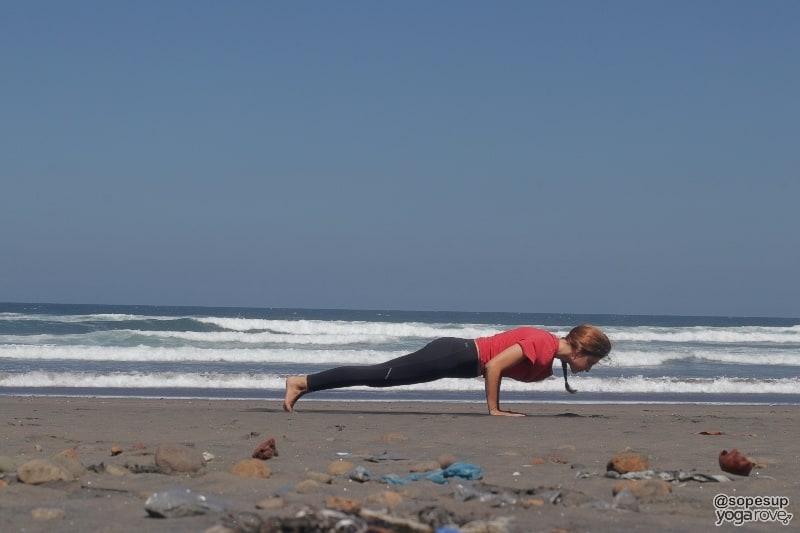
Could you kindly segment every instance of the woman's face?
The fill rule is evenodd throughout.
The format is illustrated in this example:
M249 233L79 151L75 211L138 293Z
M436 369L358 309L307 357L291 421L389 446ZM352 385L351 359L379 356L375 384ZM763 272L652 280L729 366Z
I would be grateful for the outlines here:
M599 362L601 358L581 352L577 353L579 354L574 355L568 363L573 374L580 372L589 372L593 366Z

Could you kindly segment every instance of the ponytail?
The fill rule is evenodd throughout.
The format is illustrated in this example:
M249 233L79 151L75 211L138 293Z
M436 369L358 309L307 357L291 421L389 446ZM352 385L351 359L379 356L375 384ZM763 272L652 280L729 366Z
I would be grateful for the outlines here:
M573 394L578 392L578 390L571 387L568 382L567 367L568 366L566 362L562 360L562 367L565 385L565 389L570 393Z

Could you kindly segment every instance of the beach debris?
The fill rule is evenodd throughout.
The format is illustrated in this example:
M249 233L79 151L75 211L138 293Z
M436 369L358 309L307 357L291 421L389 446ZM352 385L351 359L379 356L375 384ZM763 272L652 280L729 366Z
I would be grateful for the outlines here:
M615 495L612 505L613 508L637 512L639 511L639 505L637 499L629 488L625 487Z
M432 529L431 525L424 524L415 520L394 516L384 512L367 509L362 509L359 514L367 523L370 532L384 532L388 533L392 532L415 533L430 533Z
M427 480L440 484L444 484L448 482L450 478L459 478L469 480L479 480L483 478L483 470L479 465L465 462L457 461L446 468L426 476Z
M463 502L473 500L496 507L500 507L508 505L514 505L519 501L519 497L514 493L510 491L497 488L487 488L484 490L472 485L457 484L453 495L456 501Z
M649 469L649 461L646 455L638 453L625 453L616 455L607 463L607 471L614 471L620 474L624 474L628 472L644 471Z
M364 458L365 461L373 462L377 463L383 461L397 461L408 460L409 458L405 456L394 454L387 451L383 451L382 453L372 455Z
M721 431L711 430L713 431L701 431L694 433L699 435L714 436L718 436L725 435L725 433Z
M216 457L211 453L207 451L203 451L201 455L203 460L206 464L213 461Z
M702 482L729 482L733 480L725 475L715 475L692 472L676 471L657 471L649 470L634 472L628 472L624 474L620 474L614 470L610 470L605 473L605 477L615 479L637 480L658 478L664 481L675 482L695 481Z
M35 520L40 520L44 521L49 520L61 520L65 518L66 514L64 510L59 508L50 508L41 507L35 508L31 511L31 517Z
M231 471L234 475L241 477L256 478L269 478L271 475L271 471L264 461L250 458L240 461L234 465Z
M274 438L270 438L262 443L253 451L252 458L266 460L279 455L276 447L276 443Z
M368 469L360 465L356 466L356 467L349 471L347 475L350 480L356 481L361 483L369 481L371 475Z
M742 454L736 449L729 450L731 451L722 450L719 456L719 468L725 472L741 476L749 476L750 472L755 464Z
M174 443L162 443L157 449L155 455L155 462L161 472L166 474L177 473L195 473L205 466L202 454L193 448L185 445Z
M291 516L271 516L266 519L255 513L242 512L225 516L222 520L222 524L233 532L250 533L273 531L300 532L324 531L355 533L365 533L369 531L381 532L379 529L370 528L368 521L362 517L328 509L304 509Z
M402 485L424 479L439 484L447 484L451 478L459 478L469 480L480 480L483 476L483 470L480 466L475 464L457 461L444 469L440 469L430 472L415 472L402 477L395 474L388 474L381 477L379 481L392 485Z
M111 456L115 456L119 455L123 453L123 448L119 446L116 445L111 447L110 452Z
M145 509L150 516L161 518L171 518L207 514L227 511L230 507L228 503L216 496L197 493L188 488L180 487L171 487L171 488L151 494L145 502Z
M33 459L20 466L17 470L17 479L24 484L36 485L56 481L70 481L75 478L67 469L49 459Z
M143 465L137 464L130 464L126 463L125 466L131 473L138 474L153 474L161 472L158 466L154 464L147 464Z

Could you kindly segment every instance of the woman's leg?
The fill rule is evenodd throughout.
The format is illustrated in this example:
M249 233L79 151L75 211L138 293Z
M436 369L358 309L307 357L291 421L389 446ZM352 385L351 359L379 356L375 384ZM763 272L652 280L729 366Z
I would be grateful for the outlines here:
M476 377L478 372L478 361L476 349L473 341L464 339L448 338L441 338L431 342L416 352L374 365L360 366L344 366L314 374L308 375L308 392L354 386L385 387L422 383L444 378Z
M306 376L294 376L287 378L284 410L291 411L294 404L301 396L309 392L354 386L388 387L428 382L443 378L455 378L476 377L478 373L478 356L474 341L465 339L451 338L442 338L435 340L416 352L380 364L361 366L344 366Z

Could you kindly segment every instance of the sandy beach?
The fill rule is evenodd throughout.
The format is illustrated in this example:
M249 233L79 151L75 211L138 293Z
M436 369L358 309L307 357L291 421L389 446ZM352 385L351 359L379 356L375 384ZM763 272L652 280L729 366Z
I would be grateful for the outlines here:
M108 532L159 531L277 531L313 525L329 508L329 521L352 515L351 531L369 523L372 531L434 531L448 524L457 531L568 532L601 531L713 531L718 518L715 495L786 497L785 502L760 512L773 502L734 501L750 508L728 509L727 517L752 519L737 527L726 521L722 527L742 531L795 531L800 517L784 525L776 517L800 512L800 408L793 406L541 404L504 405L529 415L523 418L489 417L480 403L349 403L300 400L295 413L284 413L277 402L210 400L165 400L29 397L1 397L0 450L0 530ZM156 518L147 510L149 498L178 488L220 505L191 516ZM642 482L615 498L614 487L622 481L607 476L607 464L618 454L638 455L655 477L674 475L675 480ZM158 449L172 444L206 458L197 471L164 473L163 460L155 460ZM726 474L730 482L711 481L706 477L723 475L717 460L721 451L736 449L757 464L748 477ZM451 468L444 485L426 478L453 461L481 469L481 479L467 479ZM278 456L251 461L255 449L273 438ZM28 477L44 464L61 465L51 481ZM417 479L407 479L412 470L421 471Z

